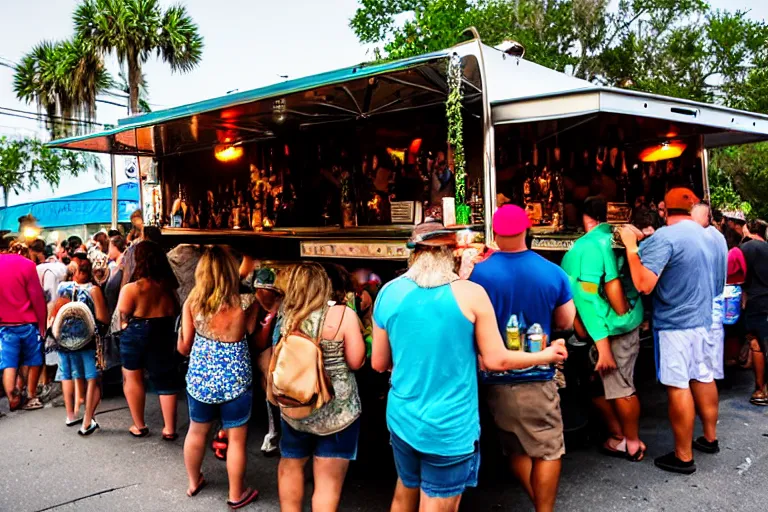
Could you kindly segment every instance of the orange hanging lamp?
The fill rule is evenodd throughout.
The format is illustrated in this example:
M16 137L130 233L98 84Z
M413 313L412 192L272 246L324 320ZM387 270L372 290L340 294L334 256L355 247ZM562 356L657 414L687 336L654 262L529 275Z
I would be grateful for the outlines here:
M639 157L642 162L653 162L671 159L680 157L687 147L687 144L679 140L673 140L664 143L646 148L640 152Z

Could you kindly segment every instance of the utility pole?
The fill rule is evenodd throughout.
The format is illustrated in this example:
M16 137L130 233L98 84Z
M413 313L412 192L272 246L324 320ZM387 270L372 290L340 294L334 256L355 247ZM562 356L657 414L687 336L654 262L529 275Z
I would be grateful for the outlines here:
M115 155L110 153L111 192L111 229L117 229L118 221L118 193L115 163Z

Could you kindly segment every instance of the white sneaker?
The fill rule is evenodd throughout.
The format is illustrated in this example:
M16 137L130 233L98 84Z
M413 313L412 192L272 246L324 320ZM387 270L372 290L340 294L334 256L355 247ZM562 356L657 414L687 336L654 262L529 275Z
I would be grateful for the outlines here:
M262 453L266 456L271 456L277 454L279 447L278 443L279 439L278 433L267 433L264 438L261 448Z

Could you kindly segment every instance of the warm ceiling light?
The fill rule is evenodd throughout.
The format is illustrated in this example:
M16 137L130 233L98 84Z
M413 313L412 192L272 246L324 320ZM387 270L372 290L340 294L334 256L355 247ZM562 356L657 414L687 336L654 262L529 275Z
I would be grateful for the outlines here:
M389 154L391 158L395 159L401 163L404 163L405 159L405 155L406 151L402 149L387 148L386 150L388 154ZM381 162L378 164L381 165Z
M680 157L687 147L687 146L683 141L675 140L658 145L649 147L641 151L639 155L640 160L644 162L653 162Z
M222 162L229 162L234 161L240 159L243 155L244 151L242 146L238 146L223 144L215 146L214 155L216 159Z
M411 143L408 150L408 164L415 164L417 156L419 153L422 143L422 138L415 138Z
M40 233L41 230L39 228L32 226L26 226L23 230L23 234L24 238L28 239L36 239Z

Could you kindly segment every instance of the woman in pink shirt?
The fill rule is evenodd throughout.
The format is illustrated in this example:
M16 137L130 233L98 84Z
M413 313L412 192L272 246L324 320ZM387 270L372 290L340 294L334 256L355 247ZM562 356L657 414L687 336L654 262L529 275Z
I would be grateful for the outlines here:
M41 409L43 405L37 395L37 383L43 363L43 349L42 338L46 331L47 308L43 290L38 279L35 265L32 261L17 254L4 253L5 247L0 247L0 280L3 284L0 289L0 366L4 390L9 400L11 412L21 407L21 390L15 387L19 365L28 367L27 386L29 399L23 408L29 410Z

